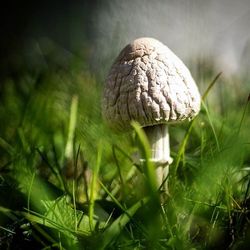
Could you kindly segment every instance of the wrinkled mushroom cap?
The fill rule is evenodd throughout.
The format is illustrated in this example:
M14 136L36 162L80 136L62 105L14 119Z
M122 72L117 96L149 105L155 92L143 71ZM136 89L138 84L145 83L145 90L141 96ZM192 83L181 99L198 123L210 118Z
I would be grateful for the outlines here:
M132 120L137 121L142 126L149 126L158 124L182 121L186 119L191 119L200 111L200 95L196 85L189 71L182 61L166 46L157 40L152 38L139 38L134 41L123 49L112 66L107 78L105 86L102 107L103 116L110 127L118 131L125 131L131 128L130 124Z

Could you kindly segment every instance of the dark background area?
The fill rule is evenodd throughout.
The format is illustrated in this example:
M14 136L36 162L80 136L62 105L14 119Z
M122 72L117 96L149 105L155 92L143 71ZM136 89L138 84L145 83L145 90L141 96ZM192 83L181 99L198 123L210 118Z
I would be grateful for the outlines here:
M96 0L88 0L80 1L76 0L72 1L66 0L58 0L48 1L44 0L32 1L25 1L12 0L1 3L0 12L1 33L0 46L0 72L1 78L5 78L7 76L13 76L27 67L32 67L29 57L29 53L31 49L30 43L38 42L39 44L41 39L46 38L53 42L68 53L78 51L93 40L94 35L93 31L94 27L93 11L98 7L100 1Z

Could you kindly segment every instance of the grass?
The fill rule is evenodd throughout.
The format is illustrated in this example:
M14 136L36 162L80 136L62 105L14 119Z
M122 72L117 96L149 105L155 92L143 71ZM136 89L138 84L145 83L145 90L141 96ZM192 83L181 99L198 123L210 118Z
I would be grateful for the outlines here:
M211 68L208 72L203 72L202 79L206 76L200 87L204 89L203 102L200 114L191 122L170 126L171 146L171 155L174 160L170 167L169 186L169 194L163 201L156 185L154 166L149 160L149 152L147 139L137 123L132 124L135 132L117 135L104 125L101 115L101 97L103 76L93 75L73 61L68 69L48 68L40 72L21 72L19 77L6 79L1 87L0 116L0 247L4 249L44 249L230 249L247 249L250 243L250 144L249 87L245 78L238 76L228 80ZM139 150L146 160L140 166L133 164L132 155ZM139 138L139 144L135 144L135 137Z

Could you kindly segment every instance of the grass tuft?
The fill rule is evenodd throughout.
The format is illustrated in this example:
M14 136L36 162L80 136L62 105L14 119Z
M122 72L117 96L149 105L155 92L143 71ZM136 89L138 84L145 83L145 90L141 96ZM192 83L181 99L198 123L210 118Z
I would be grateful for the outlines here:
M72 61L68 69L48 69L39 73L26 72L18 78L8 79L1 88L0 111L0 249L14 249L17 245L25 249L229 249L248 249L250 236L250 171L249 96L244 95L249 92L249 87L242 83L245 76L229 79L220 78L221 73L216 75L203 94L201 113L190 123L170 126L171 144L171 156L175 161L170 165L169 188L169 196L164 200L160 200L156 179L155 166L150 160L149 142L139 124L132 122L133 132L122 134L114 134L103 122L100 109L103 81L103 76L94 75L80 67L78 61ZM213 68L209 68L207 72L203 69L203 76L196 81L209 82L215 74ZM138 150L144 161L134 162L133 156Z

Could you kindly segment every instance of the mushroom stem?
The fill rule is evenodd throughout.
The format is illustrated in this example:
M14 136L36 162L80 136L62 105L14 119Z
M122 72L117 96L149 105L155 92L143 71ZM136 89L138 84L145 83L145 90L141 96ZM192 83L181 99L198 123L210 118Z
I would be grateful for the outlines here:
M168 126L167 124L158 124L160 125L148 126L143 128L146 134L150 144L151 150L151 160L155 163L157 168L156 171L158 185L160 186L164 180L167 176L169 171L169 164L171 163L169 139ZM164 187L165 191L167 191L167 181L166 181L163 187Z

